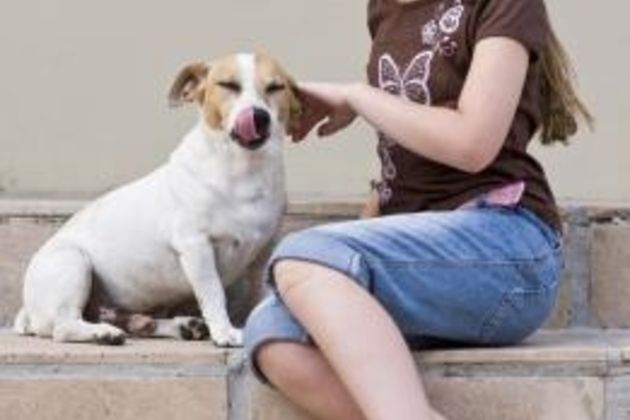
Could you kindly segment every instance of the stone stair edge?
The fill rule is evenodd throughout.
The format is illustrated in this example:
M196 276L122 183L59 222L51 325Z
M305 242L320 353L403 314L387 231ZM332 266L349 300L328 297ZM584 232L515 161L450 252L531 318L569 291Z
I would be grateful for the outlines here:
M60 217L67 216L77 211L93 200L84 198L44 198L34 197L24 198L4 197L0 196L0 217L36 217L41 216ZM363 204L362 200L358 198L319 197L310 199L291 199L287 205L286 215L341 216L357 216ZM630 221L630 203L600 203L572 201L559 202L563 219L585 219L591 221L604 223L609 222L621 222Z
M0 198L0 217L61 217L71 215L93 200L81 199L49 199L31 198L27 199L21 198ZM344 216L354 216L358 214L363 203L357 199L349 199L347 200L294 200L289 202L285 214L292 215Z
M57 343L49 339L18 336L8 329L0 329L0 365L41 365L52 364L59 365L70 364L95 365L140 364L166 365L170 364L187 365L215 365L233 367L243 363L242 349L218 349L208 342L186 342L156 339L130 340L123 346L105 347L93 344ZM558 331L540 331L521 345L499 348L463 348L414 352L416 358L424 367L461 365L482 366L549 366L564 364L606 365L612 367L625 366L630 363L630 330L607 330L573 329Z
M179 342L174 340L160 339L143 340L139 339L130 339L122 346L103 346L91 343L57 343L50 339L28 336L19 336L8 328L0 328L0 365L77 364L85 365L146 364L162 365L177 364L187 364L200 365L204 364L227 365L232 351L215 347L206 342Z

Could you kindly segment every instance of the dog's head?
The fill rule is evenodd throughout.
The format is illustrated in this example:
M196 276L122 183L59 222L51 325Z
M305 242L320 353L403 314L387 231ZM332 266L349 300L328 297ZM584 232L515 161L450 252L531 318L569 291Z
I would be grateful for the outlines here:
M210 130L228 133L231 139L243 147L251 150L260 148L272 137L282 138L301 113L301 107L297 95L295 83L278 64L275 60L264 54L238 54L219 59L210 63L201 62L190 64L180 71L169 93L169 101L172 106L178 106L185 103L197 103L200 108L203 121Z

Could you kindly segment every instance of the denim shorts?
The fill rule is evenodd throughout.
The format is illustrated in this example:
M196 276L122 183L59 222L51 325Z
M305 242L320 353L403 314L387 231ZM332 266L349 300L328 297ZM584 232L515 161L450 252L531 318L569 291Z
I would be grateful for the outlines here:
M379 301L392 317L412 348L422 348L461 345L499 346L518 343L539 328L553 309L563 262L561 236L545 222L523 207L486 206L452 211L405 214L323 225L288 235L276 248L266 268L266 282L270 286L268 295L250 314L244 330L245 350L254 371L266 383L255 363L256 352L263 345L270 342L286 341L313 344L307 332L288 310L273 287L273 267L276 262L286 259L308 261L340 271L363 287Z

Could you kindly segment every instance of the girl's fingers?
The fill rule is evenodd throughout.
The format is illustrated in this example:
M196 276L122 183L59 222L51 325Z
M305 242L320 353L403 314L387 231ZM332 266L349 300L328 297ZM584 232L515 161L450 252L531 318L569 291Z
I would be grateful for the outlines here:
M318 136L323 137L329 136L335 133L348 126L354 119L343 118L339 119L337 118L333 118L328 120L318 128Z
M301 142L305 138L305 134L304 133L300 131L295 130L290 133L290 134L292 142L297 143Z
M292 135L295 142L300 141L307 136L310 131L329 116L329 110L317 106L309 107L307 103L304 114L294 129Z
M327 122L318 127L317 133L319 137L325 137L330 135L336 131L336 129L335 124L331 123L332 122Z
M302 119L297 127L292 132L293 141L298 142L304 139L313 128L321 121L326 117L320 118L308 118Z
M317 129L318 136L328 136L336 132L350 124L354 118L354 114L347 114L347 110L341 110L345 105L340 86L332 84L318 83L301 83L299 86L299 95L303 105L304 113L297 126L293 131L292 136L294 142L298 142L304 139L313 128L323 122Z
M318 129L318 135L322 137L329 136L345 128L351 124L357 116L352 112L348 113L344 113L329 117L324 124L321 125Z
M317 133L320 137L324 137L329 136L340 130L344 126L343 122L339 120L334 118L329 118L325 123L318 127Z

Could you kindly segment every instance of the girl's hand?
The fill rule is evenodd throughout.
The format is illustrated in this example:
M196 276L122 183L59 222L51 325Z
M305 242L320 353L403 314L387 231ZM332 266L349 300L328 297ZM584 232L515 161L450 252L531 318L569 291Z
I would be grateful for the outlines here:
M304 139L313 128L323 121L317 130L318 136L328 136L350 125L356 117L356 114L349 104L348 99L352 85L345 84L325 83L300 83L298 87L298 94L303 106L303 112L300 118L291 131L293 141L298 142Z

